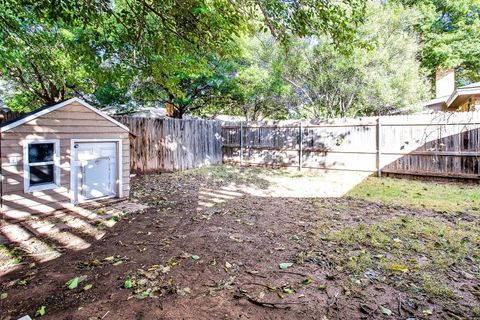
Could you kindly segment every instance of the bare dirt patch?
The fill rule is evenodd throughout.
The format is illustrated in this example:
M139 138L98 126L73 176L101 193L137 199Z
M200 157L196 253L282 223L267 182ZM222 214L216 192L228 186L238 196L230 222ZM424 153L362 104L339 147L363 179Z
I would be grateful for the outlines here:
M67 253L57 259L9 274L2 279L2 318L16 319L26 314L33 315L43 305L46 319L259 319L328 319L391 318L406 319L473 318L479 315L479 240L479 217L465 212L440 213L435 211L391 206L350 198L310 198L265 196L264 191L272 188L272 182L255 171L241 175L225 173L193 172L135 177L132 195L139 203L148 205L149 209L123 217L101 240L84 250ZM75 288L69 290L67 282L77 277L81 280ZM258 196L248 190L258 190ZM465 233L458 235L469 225Z

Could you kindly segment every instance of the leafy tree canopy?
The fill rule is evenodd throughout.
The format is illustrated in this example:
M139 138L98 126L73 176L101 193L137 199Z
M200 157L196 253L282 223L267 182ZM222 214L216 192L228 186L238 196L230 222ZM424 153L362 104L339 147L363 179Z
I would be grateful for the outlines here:
M319 36L296 38L287 46L279 46L269 35L261 34L242 42L243 58L235 68L237 72L229 79L230 87L224 95L230 99L229 111L244 116L249 120L260 120L265 117L280 119L285 117L310 118L387 114L394 112L407 112L417 103L427 98L428 88L416 57L421 50L412 27L418 17L413 9L406 9L398 4L381 4L377 2L370 2L367 8L366 21L358 30L359 40L369 46L355 46L347 55L332 44L328 36ZM223 107L220 112L226 112Z
M266 118L285 119L288 115L289 97L293 92L283 78L284 66L284 58L282 48L269 33L258 33L254 36L246 37L237 40L240 50L239 58L230 62L230 72L222 81L218 88L220 99L215 100L213 104L209 100L201 102L209 104L209 108L203 108L200 114L205 115L224 113L242 116L249 121L259 121Z
M423 46L421 53L421 59L422 65L432 76L437 68L456 68L460 82L466 83L480 80L480 46L478 45L480 38L480 1L476 0L401 0L403 4L415 8L420 15L414 26L421 38Z
M0 6L0 71L3 78L14 84L14 91L7 97L7 101L13 109L29 109L38 105L38 103L49 104L55 103L75 94L79 95L91 91L93 84L89 80L88 74L95 69L95 57L89 54L92 35L91 30L83 28L80 22L73 20L68 24L62 20L52 22L39 5L38 7L34 4L21 6L18 2L7 1Z
M188 110L188 101L202 93L207 82L209 88L218 70L218 59L235 55L238 49L235 39L247 33L267 29L280 41L285 43L293 36L303 36L323 33L330 34L334 42L348 46L354 42L356 26L361 21L364 3L359 0L346 0L331 2L319 0L298 1L264 0L183 0L151 1L145 0L89 1L57 0L52 1L12 0L3 0L0 7L0 69L3 78L11 83L14 89L7 98L7 105L18 108L30 108L59 101L74 95L85 95L96 98L101 102L121 103L133 97L145 98L147 92L154 93L150 100L171 102L175 105L178 117Z

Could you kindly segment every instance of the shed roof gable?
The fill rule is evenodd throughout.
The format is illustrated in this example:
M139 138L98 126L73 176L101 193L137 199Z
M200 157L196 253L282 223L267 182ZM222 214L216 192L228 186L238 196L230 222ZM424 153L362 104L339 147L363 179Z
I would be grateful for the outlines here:
M34 111L26 114L18 118L0 125L1 129L1 133L19 126L27 122L31 121L44 115L59 109L72 103L76 102L82 105L93 112L99 115L105 119L113 123L128 132L130 132L129 128L124 125L111 117L103 113L97 109L86 102L78 98L73 98L54 105L41 108Z

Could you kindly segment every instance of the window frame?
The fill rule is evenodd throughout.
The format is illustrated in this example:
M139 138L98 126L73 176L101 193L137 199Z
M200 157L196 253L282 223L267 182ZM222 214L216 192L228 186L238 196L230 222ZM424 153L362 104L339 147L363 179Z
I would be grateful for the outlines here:
M37 191L53 189L60 187L60 143L59 139L37 139L35 140L25 140L23 144L23 160L24 192L27 193ZM29 161L29 146L32 144L45 144L48 143L54 144L54 157L53 161L43 162L38 162L34 164L38 165L53 164L54 166L54 180L52 183L48 183L31 186L30 183L30 169L31 165Z

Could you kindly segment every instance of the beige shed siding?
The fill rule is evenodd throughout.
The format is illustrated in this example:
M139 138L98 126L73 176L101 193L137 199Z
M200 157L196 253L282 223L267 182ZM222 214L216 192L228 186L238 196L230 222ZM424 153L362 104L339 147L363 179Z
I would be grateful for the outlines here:
M29 216L47 213L59 209L71 207L70 200L70 171L71 139L122 139L122 159L118 160L122 162L122 190L125 197L129 196L129 178L130 170L129 155L130 151L129 144L129 134L123 129L80 104L75 102L2 133L2 168L4 176L3 191L4 206L3 211L7 217L23 219ZM23 166L23 141L35 139L59 139L60 145L60 187L56 189L24 193ZM9 159L12 155L19 158L18 165L9 165Z

